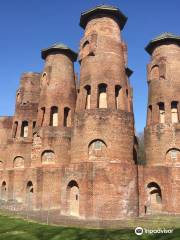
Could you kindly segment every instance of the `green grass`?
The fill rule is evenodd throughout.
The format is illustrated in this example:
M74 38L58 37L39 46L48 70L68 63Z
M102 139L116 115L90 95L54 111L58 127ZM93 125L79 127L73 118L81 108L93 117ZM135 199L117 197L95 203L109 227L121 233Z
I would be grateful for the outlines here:
M173 234L159 234L151 235L145 234L141 236L135 236L134 229L133 225L136 226L140 224L146 228L163 226L163 221L165 221L166 228L170 227L175 226L175 222L177 221L177 227L179 224L179 218L173 218L173 217L169 219L169 225L167 224L168 220L167 218L161 219L160 225L158 225L159 219L156 219L151 223L145 220L141 220L135 224L134 222L130 222L131 229L122 229L118 230L114 229L108 230L110 229L84 229L65 227L46 225L33 222L29 222L19 218L13 218L6 216L0 215L0 240L122 240L134 240L138 239L147 240L158 240L156 239L165 240L180 240L180 228L174 230Z

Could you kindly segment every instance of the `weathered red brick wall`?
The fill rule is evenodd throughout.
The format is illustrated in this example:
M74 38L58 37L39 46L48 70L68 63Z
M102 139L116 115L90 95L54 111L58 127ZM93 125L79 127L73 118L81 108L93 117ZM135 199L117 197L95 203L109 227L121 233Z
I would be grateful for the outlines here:
M21 78L20 87L16 95L16 105L15 114L13 120L13 125L17 122L18 126L16 130L15 129L14 125L12 129L12 138L18 139L20 140L24 140L23 138L21 139L21 128L23 120L28 122L28 137L29 141L31 139L32 141L33 131L33 121L35 125L36 124L39 99L40 89L40 74L38 73L34 73L28 72L30 73L24 73Z
M8 151L8 140L11 135L11 133L13 118L11 117L0 117L0 171L6 168L6 167L8 156L7 157Z
M145 130L145 146L147 166L140 170L139 178L140 198L140 209L141 214L145 214L145 210L144 208L150 197L147 186L149 182L154 182L158 184L162 193L162 208L160 212L165 213L180 213L180 208L179 199L180 195L178 186L180 177L179 173L180 159L180 122L179 124L180 117L179 113L180 91L179 77L180 71L179 67L180 65L180 49L178 45L171 43L165 44L158 44L154 49L152 53L151 61L148 65L147 72L149 93L148 100L147 124ZM171 102L177 102L177 114L178 119L176 123L172 123L172 107ZM164 120L161 120L159 107L159 103L164 103L163 116Z
M14 117L7 119L9 121L8 125L5 120L3 124L6 132L7 138L2 133L0 137L6 141L6 146L2 152L2 157L4 164L4 170L1 174L1 194L2 192L2 182L5 181L6 183L6 200L11 201L15 201L20 204L26 204L26 185L28 180L26 178L27 174L26 170L30 167L31 157L31 151L33 131L33 122L36 122L37 114L37 110L39 98L40 89L39 84L39 80L40 74L36 73L26 73L22 75L19 91L17 91L16 100L16 105ZM21 132L22 122L27 120L28 124L28 133L27 137L22 137ZM0 145L0 148L4 146L5 142ZM16 129L15 127L15 123L18 123Z
M81 41L80 46L79 59L81 63L80 82L80 91L78 95L74 125L72 136L71 153L71 160L75 169L76 164L84 166L86 162L92 163L93 169L91 191L93 196L92 203L88 202L84 207L88 209L93 203L91 218L110 219L116 219L129 216L137 216L138 212L137 170L133 157L134 133L134 125L131 100L131 92L125 69L126 65L126 52L125 45L121 39L119 26L115 19L107 16L93 17L86 25L84 36ZM98 108L98 85L104 83L107 87L107 108ZM99 153L99 157L93 157L90 152L90 146L94 140L101 140L106 146L105 153ZM86 86L91 87L90 105L89 109L85 109L86 101ZM120 86L120 91L121 97L120 104L117 108L115 93L116 85ZM79 187L80 191L85 192L82 180L76 182L82 187ZM74 174L76 177L76 170Z

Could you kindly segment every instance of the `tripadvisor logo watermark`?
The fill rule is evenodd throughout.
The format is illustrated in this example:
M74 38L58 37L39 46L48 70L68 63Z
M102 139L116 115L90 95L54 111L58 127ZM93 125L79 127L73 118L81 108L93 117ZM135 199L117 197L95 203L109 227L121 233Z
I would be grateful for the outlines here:
M148 229L144 228L144 229L141 227L136 227L135 229L135 233L136 235L149 234L169 234L173 233L173 229L163 229L165 228L161 229L160 228L156 229Z
M143 233L143 228L141 227L136 227L135 230L135 234L138 235L142 235Z

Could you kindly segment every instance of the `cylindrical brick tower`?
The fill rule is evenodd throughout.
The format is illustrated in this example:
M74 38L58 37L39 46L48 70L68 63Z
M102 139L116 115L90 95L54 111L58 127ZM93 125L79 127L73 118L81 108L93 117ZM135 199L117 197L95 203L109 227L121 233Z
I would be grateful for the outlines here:
M76 92L74 68L74 60L76 62L77 54L63 44L57 44L42 50L42 57L45 61L45 63L40 82L40 87L41 87L39 104L38 108L37 125L34 131L31 160L31 168L35 167L37 171L32 181L35 189L35 198L36 208L60 208L61 204L60 200L61 196L61 179L63 168L63 166L69 164L70 158L71 130L73 126L73 122L76 99Z
M79 58L80 64L80 88L77 100L73 134L71 148L71 169L66 183L69 187L69 190L73 186L79 189L79 198L78 207L76 204L76 215L87 218L110 219L116 219L131 216L137 216L138 209L137 184L137 169L133 157L134 131L134 121L131 100L131 91L128 81L128 77L130 70L126 69L127 61L126 46L121 37L121 33L126 21L126 17L122 14L118 8L102 5L81 14L80 26L86 30L80 44ZM74 199L68 199L67 202L72 202Z
M35 127L36 123L38 106L40 90L40 74L38 73L29 72L23 74L21 78L20 87L17 92L16 97L16 102L15 113L13 119L12 129L11 133L11 137L9 140L9 146L14 155L9 156L9 160L7 163L7 167L10 168L16 167L16 165L21 165L29 168L30 164L31 148L33 137L33 130ZM16 163L16 158L18 157L22 157L23 161L17 161L20 163Z
M71 129L73 122L76 99L76 92L74 68L73 62L77 59L77 54L70 49L66 46L62 44L57 44L50 47L42 50L42 57L45 61L45 65L42 74L40 82L40 87L41 87L39 104L38 109L37 126L34 132L34 138L33 149L38 149L39 154L33 154L32 160L32 164L38 166L42 164L51 164L51 159L53 164L62 164L66 163L69 159L70 140L71 134Z
M73 62L76 61L77 56L75 52L74 52L66 46L62 44L56 44L49 48L42 50L42 58L45 59L45 64L41 80L41 90L38 115L38 126L49 126L70 127L73 121L73 113L75 108L76 94L74 68ZM64 112L67 111L67 114L70 120L66 122L64 118Z
M180 72L180 37L178 37L168 33L164 33L150 42L146 48L147 52L151 55L151 61L148 65L147 72L149 95L148 98L147 121L145 131L146 153L146 159L148 165L161 165L165 166L169 165L171 166L178 163L178 161L174 161L171 159L171 155L175 157L175 149L178 149L180 146L179 126L180 114L180 82L179 78ZM179 153L177 151L177 158L180 157Z
M143 171L143 176L140 181L141 189L140 193L141 210L141 214L172 213L180 213L180 196L179 192L180 170L180 99L180 37L174 35L169 33L164 33L148 43L146 50L151 56L151 60L147 68L148 90L147 124L145 130L145 141L146 165Z
M31 161L31 150L33 139L33 130L36 124L38 106L40 91L40 73L28 72L23 74L21 78L20 87L16 95L16 104L15 113L13 119L11 137L8 142L8 149L6 153L7 157L6 168L9 169L8 173L9 179L8 189L9 195L9 199L11 199L22 203L24 199L24 181L26 173L24 172L30 167Z
M29 73L24 73L21 78L20 87L16 95L16 103L15 114L13 120L12 138L17 138L15 139L21 138L21 140L32 139L33 128L35 127L36 123L39 98L40 90L40 73L28 72Z

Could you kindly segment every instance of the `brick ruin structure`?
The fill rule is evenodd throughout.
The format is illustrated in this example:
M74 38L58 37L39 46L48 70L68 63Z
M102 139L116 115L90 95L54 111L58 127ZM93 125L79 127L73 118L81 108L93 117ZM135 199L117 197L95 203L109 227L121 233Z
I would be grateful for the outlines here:
M146 50L151 56L151 60L147 67L148 95L147 121L144 133L145 137L146 166L142 169L139 169L140 213L142 214L165 213L169 214L171 213L176 214L180 213L180 77L180 37L174 35L169 33L164 33L153 40L147 45Z
M84 35L81 40L78 58L80 65L80 80L74 72L74 63L77 59L77 54L64 44L57 44L42 50L41 54L45 62L42 73L35 73L29 72L22 75L20 85L16 95L16 105L14 117L0 117L0 208L7 208L12 204L16 204L17 209L29 209L34 211L50 209L58 209L62 216L70 216L82 219L117 219L141 216L148 214L165 213L180 214L180 115L180 83L179 79L180 71L180 37L166 33L151 41L146 48L147 52L151 55L151 61L147 69L149 93L148 103L147 124L145 130L145 150L147 164L139 167L137 159L137 150L138 146L135 134L132 100L132 90L128 79L132 73L127 64L127 47L121 36L121 32L127 19L119 9L111 6L101 5L81 14L80 25L84 30Z

